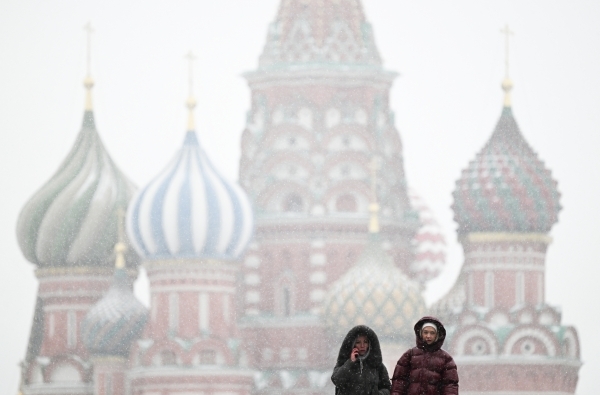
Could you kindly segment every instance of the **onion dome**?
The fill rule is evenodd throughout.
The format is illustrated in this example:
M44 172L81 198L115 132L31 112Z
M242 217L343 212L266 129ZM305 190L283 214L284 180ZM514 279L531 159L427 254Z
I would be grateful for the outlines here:
M147 320L148 311L133 295L128 277L124 265L125 260L123 256L126 250L125 244L120 242L115 245L115 251L117 255L117 263L112 286L103 298L98 301L87 313L82 323L81 330L82 339L89 352L95 355L116 356L128 357L131 343L140 336Z
M332 67L380 69L382 64L381 58L375 44L371 26L366 20L360 0L324 0L320 1L284 0L281 4L275 21L271 23L265 47L259 61L259 70L288 70L309 69L323 67Z
M506 93L504 106L501 116L491 137L484 147L469 164L456 184L456 188L453 193L454 201L452 206L460 235L472 232L526 232L547 233L557 221L561 207L559 203L560 194L557 189L557 183L552 177L551 173L523 137L513 116L509 94L513 83L507 78L502 85Z
M72 149L51 179L38 190L22 209L17 224L17 237L22 252L29 261L41 267L67 267L78 266L111 267L112 248L117 241L117 213L119 207L125 207L135 192L135 187L116 166L104 147L96 129L91 101L91 90L94 81L88 76L85 80L85 86L87 90L85 111L81 130ZM132 253L127 259L134 264L138 258Z
M364 324L373 328L380 338L394 340L412 338L412 325L424 314L425 304L420 285L402 272L394 263L392 258L383 250L379 237L378 205L375 198L376 185L373 181L372 191L373 201L369 207L371 214L369 225L369 238L364 250L354 266L332 285L325 298L323 318L330 331L338 336L342 336L353 326Z
M411 277L422 283L426 282L435 278L439 275L445 266L446 262L446 242L441 227L434 217L432 212L423 199L413 190L409 190L409 197L412 208L418 213L420 226L412 241L415 252L415 257L410 267L410 273Z
M235 259L242 254L250 240L253 230L253 212L247 196L237 184L226 180L215 168L199 144L194 128L192 112L196 102L190 97L188 104L190 119L186 136L182 147L164 170L134 197L128 209L128 231L129 237L139 254L147 260L200 258Z
M325 302L324 317L327 327L336 334L341 335L353 326L362 324L368 325L374 329L380 338L396 339L400 337L410 337L412 333L412 325L425 313L425 304L419 285L403 273L395 266L391 257L384 252L377 236L372 234L365 248L356 265L335 282L328 293Z

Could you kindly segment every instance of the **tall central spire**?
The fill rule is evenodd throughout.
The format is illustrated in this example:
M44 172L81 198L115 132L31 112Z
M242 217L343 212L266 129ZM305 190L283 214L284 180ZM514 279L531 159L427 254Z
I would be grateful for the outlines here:
M374 42L371 26L366 20L360 0L282 0L276 19L270 26L266 44L260 59L260 69L264 70L332 68L338 66L345 68L381 69L381 59Z

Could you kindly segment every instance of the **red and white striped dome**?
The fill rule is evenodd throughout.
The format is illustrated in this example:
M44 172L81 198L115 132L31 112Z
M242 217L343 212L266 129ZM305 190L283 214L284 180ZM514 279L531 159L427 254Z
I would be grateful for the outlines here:
M441 227L434 217L432 212L423 199L413 190L409 189L408 193L412 208L418 213L420 226L412 241L415 249L415 258L411 265L409 270L411 277L423 283L431 280L437 277L443 269L446 263L446 242Z

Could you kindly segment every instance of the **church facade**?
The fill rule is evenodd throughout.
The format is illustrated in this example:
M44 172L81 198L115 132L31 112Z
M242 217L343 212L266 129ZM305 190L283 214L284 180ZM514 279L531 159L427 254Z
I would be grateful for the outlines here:
M414 342L412 326L423 314L436 314L448 324L448 349L457 359L463 394L574 394L581 361L576 329L561 324L560 310L544 302L545 254L560 207L556 182L521 134L512 113L509 79L502 83L507 96L497 128L488 143L457 182L453 208L466 256L461 275L448 295L428 308L422 294L425 282L437 276L445 264L445 238L423 200L406 184L402 144L388 100L395 73L385 70L360 0L282 0L275 20L271 23L257 69L245 75L251 92L246 127L242 134L239 185L220 175L195 133L193 94L188 98L189 120L180 149L150 183L137 190L106 153L94 123L91 75L85 79L86 103L82 128L74 146L55 174L23 207L17 226L18 241L25 257L38 268L39 291L28 349L22 365L21 394L168 395L333 394L330 377L341 338L353 325L368 324L379 334L385 362L391 372L402 351ZM147 309L131 293L140 264L146 269L150 285L150 305Z

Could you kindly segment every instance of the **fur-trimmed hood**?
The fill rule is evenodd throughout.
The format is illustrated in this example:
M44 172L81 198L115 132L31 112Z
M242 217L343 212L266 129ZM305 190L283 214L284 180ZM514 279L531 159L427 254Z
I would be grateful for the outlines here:
M349 358L355 341L357 337L363 335L367 337L369 341L369 350L368 354L364 360L365 363L371 366L376 367L382 365L382 356L380 344L377 336L372 329L364 325L358 325L351 329L346 336L343 341L339 351L336 365L339 366L343 365Z

